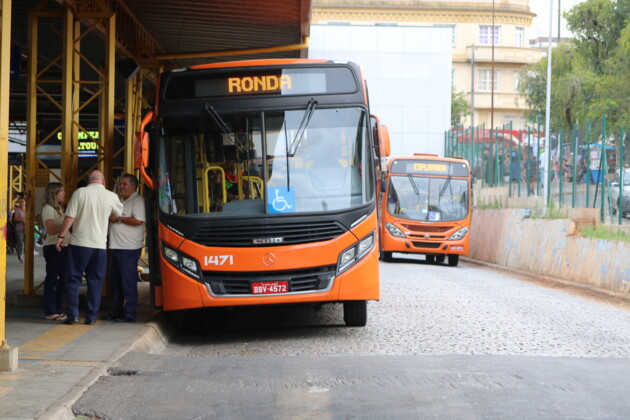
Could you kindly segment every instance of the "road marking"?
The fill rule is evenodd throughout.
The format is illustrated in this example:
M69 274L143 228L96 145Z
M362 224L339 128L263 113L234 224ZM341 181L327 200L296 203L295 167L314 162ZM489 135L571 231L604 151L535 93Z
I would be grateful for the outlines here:
M40 365L44 365L67 366L95 366L101 363L97 361L75 361L53 360L43 360L37 363Z
M7 394L13 390L15 388L9 387L4 387L0 388L0 398L4 397Z
M83 325L60 325L51 329L20 347L19 355L19 359L25 359L36 360L41 359L47 353L52 352L66 345L90 330L91 326Z

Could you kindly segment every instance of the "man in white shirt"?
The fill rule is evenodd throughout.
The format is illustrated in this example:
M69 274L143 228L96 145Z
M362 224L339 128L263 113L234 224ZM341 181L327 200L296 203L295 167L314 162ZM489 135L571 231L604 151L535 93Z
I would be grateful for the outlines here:
M109 283L113 298L113 306L109 314L104 319L120 322L135 322L137 311L138 296L137 285L138 273L137 268L142 249L144 245L146 216L144 199L137 193L138 183L137 177L131 174L122 174L119 181L119 192L123 205L123 211L121 216L110 216L109 243L110 252Z
M77 189L73 194L67 207L63 224L57 236L56 248L59 252L65 240L66 233L73 227L72 236L68 247L67 292L68 299L67 306L67 318L63 323L72 325L78 322L79 287L84 273L86 278L87 286L87 306L85 314L85 324L94 326L99 309L107 262L107 256L106 252L109 218L112 214L117 217L122 214L123 206L116 194L105 189L105 180L102 172L95 170L89 174L88 186Z

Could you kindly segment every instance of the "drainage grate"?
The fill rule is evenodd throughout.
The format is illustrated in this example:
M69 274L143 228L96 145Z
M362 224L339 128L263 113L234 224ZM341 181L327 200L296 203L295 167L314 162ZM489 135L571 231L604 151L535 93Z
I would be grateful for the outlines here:
M132 376L137 375L138 371L113 367L115 368L109 368L107 371L108 375L113 376Z

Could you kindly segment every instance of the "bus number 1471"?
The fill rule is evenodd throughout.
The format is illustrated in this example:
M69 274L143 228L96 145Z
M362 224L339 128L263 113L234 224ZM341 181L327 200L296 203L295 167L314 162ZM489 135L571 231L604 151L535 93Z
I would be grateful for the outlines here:
M233 265L233 256L231 255L218 255L214 256L205 256L204 259L204 265L214 265L218 266L227 265Z

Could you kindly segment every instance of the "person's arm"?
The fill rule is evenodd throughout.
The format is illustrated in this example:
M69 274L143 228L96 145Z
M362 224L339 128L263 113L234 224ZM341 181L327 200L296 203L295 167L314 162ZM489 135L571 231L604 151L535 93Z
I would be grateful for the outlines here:
M51 235L55 235L59 233L61 229L62 225L58 225L51 219L49 219L44 221L44 225L46 233Z
M65 238L65 234L67 233L74 222L75 218L66 215L59 231L58 234L56 245L56 249L61 252L61 246L63 245Z
M115 216L111 215L109 219L111 223L116 223L129 225L133 225L135 226L143 224L144 222L135 218L132 216L127 217L123 216Z

